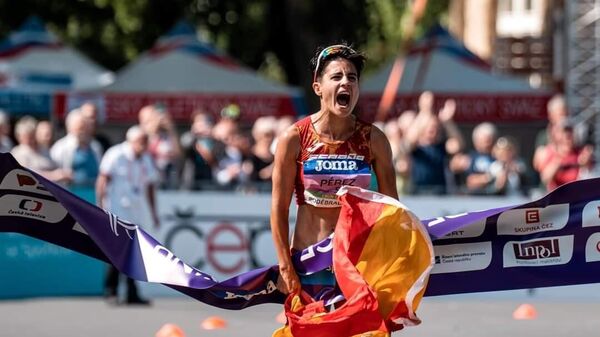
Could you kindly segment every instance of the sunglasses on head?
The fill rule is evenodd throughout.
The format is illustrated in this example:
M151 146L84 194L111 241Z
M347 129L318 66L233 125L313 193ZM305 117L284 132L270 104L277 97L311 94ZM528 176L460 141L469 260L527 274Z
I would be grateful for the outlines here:
M332 45L323 49L319 54L317 60L316 66L314 72L313 82L317 82L317 77L320 67L324 62L328 56L342 53L347 50L351 55L357 53L353 49L345 45Z

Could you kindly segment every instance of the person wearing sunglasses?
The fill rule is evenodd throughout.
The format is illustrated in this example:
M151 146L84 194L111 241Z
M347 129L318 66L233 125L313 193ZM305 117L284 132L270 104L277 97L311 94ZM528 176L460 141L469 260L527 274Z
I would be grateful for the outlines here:
M375 175L379 192L398 199L390 144L382 131L358 118L355 108L359 97L359 81L366 59L364 55L344 43L320 49L311 61L313 76L312 88L320 101L320 110L300 120L286 130L278 142L274 159L271 219L271 227L281 275L277 288L284 293L298 291L301 282L292 265L291 255L327 237L333 232L341 209L336 194L341 186L348 185L368 188L371 184L371 171ZM294 192L298 206L294 233L290 243L289 236L289 208ZM334 282L333 274L329 271L329 279Z

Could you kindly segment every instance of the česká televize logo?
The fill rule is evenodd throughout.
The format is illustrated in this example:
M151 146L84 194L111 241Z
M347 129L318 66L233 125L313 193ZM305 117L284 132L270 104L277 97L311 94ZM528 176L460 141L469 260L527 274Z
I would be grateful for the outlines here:
M19 208L22 210L33 212L38 212L42 209L43 203L34 200L28 199L23 199L19 204Z

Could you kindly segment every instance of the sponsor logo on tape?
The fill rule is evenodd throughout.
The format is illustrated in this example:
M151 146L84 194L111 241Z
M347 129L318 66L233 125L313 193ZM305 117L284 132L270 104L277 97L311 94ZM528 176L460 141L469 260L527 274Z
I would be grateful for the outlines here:
M596 200L590 202L586 204L583 210L582 217L582 227L591 227L600 226L600 200Z
M536 209L532 210L525 210L525 222L528 224L535 224L540 222L540 211L539 209Z
M596 262L600 261L600 233L593 233L588 239L586 245L585 252L585 256L586 262Z
M458 230L453 231L449 233L444 236L435 240L451 239L455 239L472 238L481 236L485 230L486 218L485 218L472 223L465 227Z
M571 259L573 254L573 235L569 236L562 236L542 238L524 241L510 241L506 243L503 249L503 265L505 268L510 267L518 267L522 266L531 267L555 265L560 265L568 263Z
M22 169L14 169L7 173L4 178L0 184L0 189L7 190L15 190L31 192L50 196L51 194L30 172Z
M550 231L554 231L559 230L565 227L568 221L569 215L569 204L558 204L554 205L550 205L544 208L514 209L503 212L498 218L497 225L498 235L525 235Z
M14 195L10 194L0 197L0 215L5 216L12 216L23 217L53 223L57 223L66 217L67 213L65 208L57 202L28 196Z
M436 245L434 249L436 254L435 259L435 265L432 270L432 274L436 274L460 272L472 271L485 269L490 265L492 257L492 249L491 242L468 243L462 244L440 245Z

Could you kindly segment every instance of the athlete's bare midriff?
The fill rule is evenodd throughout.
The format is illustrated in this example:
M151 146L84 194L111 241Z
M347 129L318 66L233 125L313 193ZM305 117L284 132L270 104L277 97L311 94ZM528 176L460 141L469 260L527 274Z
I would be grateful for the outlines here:
M291 245L292 249L296 250L300 250L320 241L330 235L334 231L339 215L341 209L340 207L332 208L320 208L306 204L297 206L298 207L296 223Z

